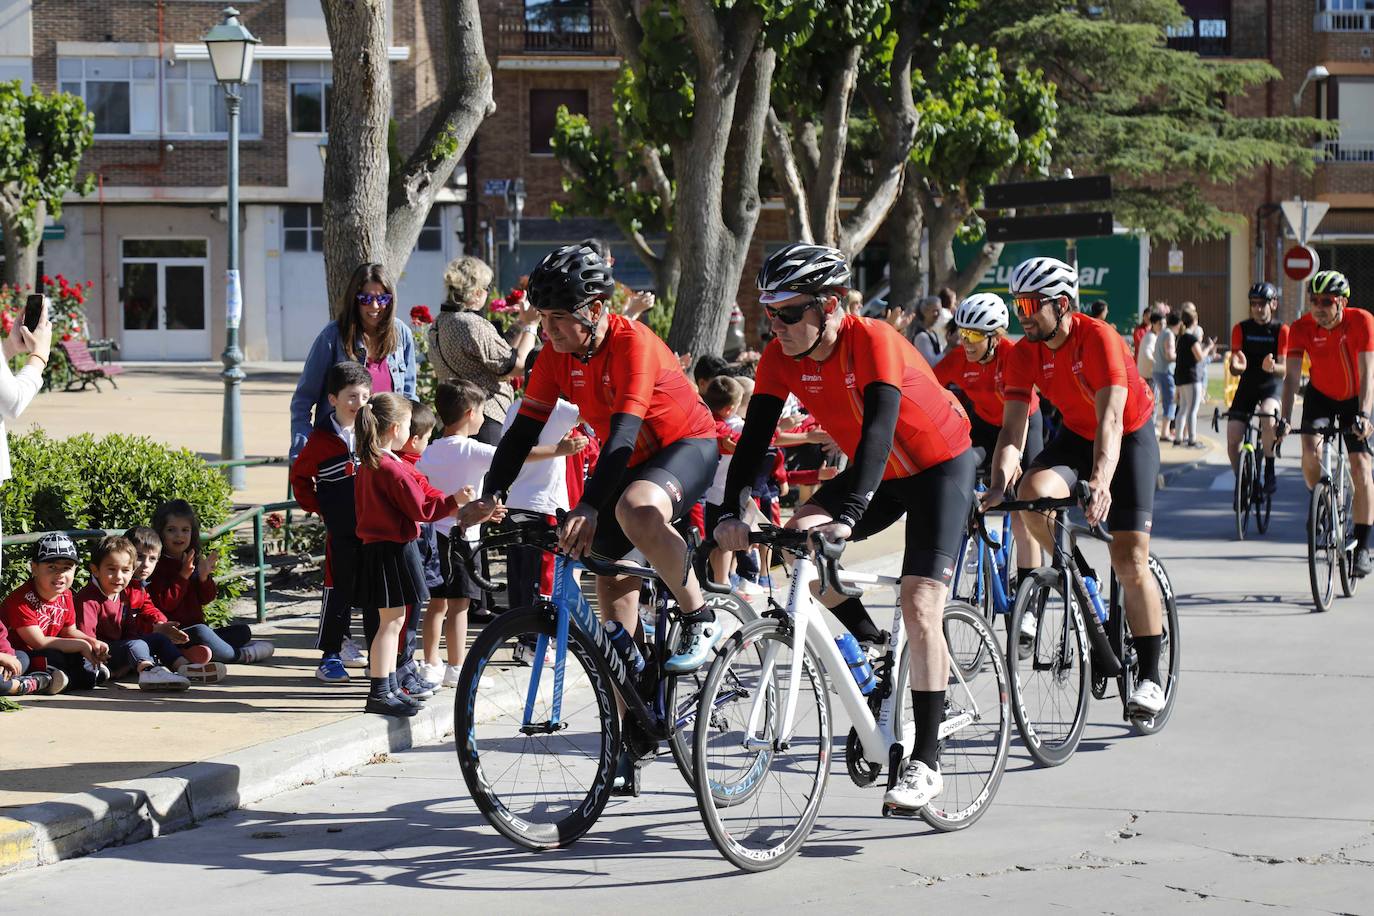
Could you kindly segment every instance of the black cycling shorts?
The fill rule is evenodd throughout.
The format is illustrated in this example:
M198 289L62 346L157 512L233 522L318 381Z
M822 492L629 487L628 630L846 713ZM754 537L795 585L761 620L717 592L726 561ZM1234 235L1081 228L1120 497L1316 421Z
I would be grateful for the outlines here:
M861 540L885 530L905 514L906 522L902 575L928 578L948 585L952 577L955 559L966 534L976 473L976 457L971 447L959 455L910 476L882 481L853 532L852 540ZM853 491L854 468L850 466L819 488L808 503L836 517Z
M970 436L980 476L986 476L990 468L991 462L1001 430L1001 426L989 423L973 412L969 412ZM1024 471L1044 447L1042 413L1038 410L1028 416L1025 446L1021 457L1020 466Z
M1281 397L1282 379L1266 373L1264 377L1242 375L1229 408L1230 412L1244 416L1254 413L1263 401L1271 398L1277 400Z
M1341 425L1348 425L1360 414L1359 397L1338 401L1324 395L1309 383L1304 399L1301 427L1311 427L1325 421L1330 424ZM1351 433L1344 434L1347 452L1367 454L1371 453L1371 446L1369 440L1361 440Z
M1112 500L1105 525L1109 531L1129 531L1150 532L1152 525L1153 503L1160 463L1159 447L1152 424L1147 423L1139 429L1122 437L1117 467L1109 489ZM1050 441L1032 463L1031 470L1046 468L1055 471L1072 489L1079 479L1088 479L1093 471L1094 442L1063 427L1056 437Z
M673 442L645 461L627 470L622 482L600 512L592 545L592 554L603 560L620 560L635 547L622 529L615 513L615 508L627 488L636 481L645 480L658 484L669 496L672 509L672 522L676 522L701 499L713 480L720 455L716 438L693 438Z

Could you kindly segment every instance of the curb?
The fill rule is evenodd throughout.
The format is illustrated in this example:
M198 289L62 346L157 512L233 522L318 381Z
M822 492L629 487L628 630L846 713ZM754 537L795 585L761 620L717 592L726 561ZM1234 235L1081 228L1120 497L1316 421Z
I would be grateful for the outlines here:
M1157 477L1156 486L1157 490L1167 489L1169 485L1178 478L1201 467L1207 463L1207 459L1218 446L1213 440L1208 439L1209 447L1194 459L1184 463L1172 465L1166 470L1161 470Z
M6 811L0 818L0 876L88 854L110 846L125 845L195 826L204 820L279 793L337 776L368 763L375 755L404 750L418 744L441 740L452 733L453 723L451 702L428 703L413 719L395 719L363 714L203 762L188 764L157 774ZM452 700L453 692L436 696Z

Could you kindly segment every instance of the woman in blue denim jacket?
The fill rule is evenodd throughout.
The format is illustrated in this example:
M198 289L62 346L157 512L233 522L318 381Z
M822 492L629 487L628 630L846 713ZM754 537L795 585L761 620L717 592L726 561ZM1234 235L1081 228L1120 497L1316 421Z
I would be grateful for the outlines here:
M363 364L375 378L373 392L392 390L411 400L415 399L417 366L413 336L408 325L396 317L397 305L394 288L380 264L363 264L356 270L345 289L343 317L326 325L312 345L291 403L291 443L289 455L293 461L304 445L314 424L329 411L325 381L329 368L339 362L355 360Z

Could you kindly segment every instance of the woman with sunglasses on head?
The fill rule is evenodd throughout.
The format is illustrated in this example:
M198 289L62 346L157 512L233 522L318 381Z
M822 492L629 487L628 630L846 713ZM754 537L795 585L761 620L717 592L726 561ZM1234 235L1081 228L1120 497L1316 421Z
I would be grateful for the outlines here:
M754 481L789 394L794 394L850 459L849 467L822 485L792 517L787 528L814 531L832 540L870 537L906 517L900 600L908 633L915 739L912 760L884 800L895 807L916 811L944 791L937 756L949 662L942 627L943 609L955 561L967 523L976 470L966 414L954 395L942 387L922 355L887 322L848 315L843 304L852 281L849 265L839 250L811 244L792 244L769 256L758 275L760 300L775 336L762 353L755 375L755 390L727 477L721 517L713 535L722 550L748 550L749 527L739 516L745 489ZM817 596L861 643L877 643L880 634L860 599L827 592Z
M339 362L356 361L366 368L372 380L371 394L392 391L414 401L416 386L416 357L413 336L407 323L397 318L398 305L394 287L381 264L367 262L356 269L345 288L343 300L335 311L340 317L326 325L311 347L291 402L291 435L290 457L293 461L305 444L313 425L331 413L325 382L330 368Z
M1077 482L1086 479L1092 495L1084 510L1089 525L1104 522L1113 539L1109 547L1111 564L1123 589L1125 609L1139 659L1140 680L1127 702L1135 713L1154 716L1167 702L1159 669L1163 630L1161 597L1147 565L1154 495L1159 466L1159 448L1152 423L1154 402L1124 339L1112 327L1075 310L1079 279L1076 269L1054 258L1035 257L1015 267L1009 285L1025 336L1007 365L1002 430L993 461L992 482L982 501L987 509L1002 502L1008 486L1019 478L1018 499L1068 498ZM1060 429L1022 474L1020 449L1036 390L1058 407L1064 420ZM1053 550L1054 531L1048 517L1028 512L1023 516L1028 530L1046 550Z

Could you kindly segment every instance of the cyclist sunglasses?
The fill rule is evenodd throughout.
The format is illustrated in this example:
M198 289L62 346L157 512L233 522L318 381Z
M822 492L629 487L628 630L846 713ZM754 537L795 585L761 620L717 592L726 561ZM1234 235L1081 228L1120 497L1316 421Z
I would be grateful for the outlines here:
M814 303L814 299L802 304L785 306L780 308L775 308L769 305L763 305L764 310L768 318L777 320L786 325L794 325L802 321L807 311Z
M989 335L985 332L980 330L969 328L958 328L958 334L961 339L970 343L976 344L985 341Z
M358 304L365 305L369 303L374 303L383 307L391 306L393 299L393 295L388 293L376 294L360 293L356 294L356 300Z
M1319 306L1325 308L1334 308L1341 297L1331 294L1316 294L1310 296L1310 301L1312 305Z
M1030 317L1036 314L1047 300L1043 297L1031 295L1014 297L1013 301L1018 313L1022 317Z

